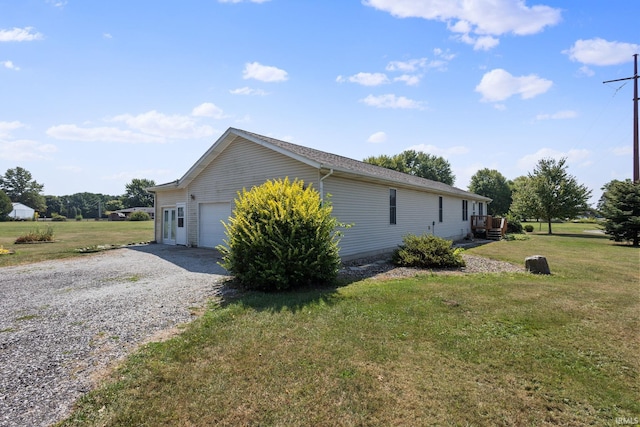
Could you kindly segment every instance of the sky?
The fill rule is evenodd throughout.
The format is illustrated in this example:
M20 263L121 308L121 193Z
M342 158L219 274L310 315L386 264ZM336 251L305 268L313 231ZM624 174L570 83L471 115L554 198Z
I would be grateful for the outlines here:
M230 126L360 160L381 154L394 155L411 148L444 157L451 165L457 188L467 189L471 177L482 168L496 169L509 180L532 172L540 158L567 159L568 173L593 191L590 203L596 205L603 185L611 180L633 178L633 80L606 84L602 82L634 76L633 54L640 53L640 2L633 0L600 1L516 0L193 0L170 1L126 0L0 0L0 174L18 166L28 170L48 195L62 196L82 192L122 195L133 178L152 179L158 184L179 179Z

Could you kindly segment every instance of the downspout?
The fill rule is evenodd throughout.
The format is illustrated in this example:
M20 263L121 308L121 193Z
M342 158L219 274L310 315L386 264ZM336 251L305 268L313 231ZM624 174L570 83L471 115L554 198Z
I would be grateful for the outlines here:
M334 171L332 167L329 172L327 174L320 178L320 187L321 203L323 207L324 205L324 187L323 183L324 179L325 179L334 173Z

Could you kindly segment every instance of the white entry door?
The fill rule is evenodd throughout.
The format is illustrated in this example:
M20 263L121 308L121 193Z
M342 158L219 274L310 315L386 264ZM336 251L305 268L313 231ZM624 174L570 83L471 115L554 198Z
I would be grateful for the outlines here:
M177 226L176 237L176 244L181 245L186 245L187 243L186 221L185 214L185 203L178 203L176 207Z
M199 205L199 239L198 246L203 247L214 248L218 245L223 243L223 239L225 239L225 231L221 221L227 222L231 214L231 204L227 202L223 203L204 203Z
M177 221L177 217L176 208L164 208L163 211L163 244L176 245Z

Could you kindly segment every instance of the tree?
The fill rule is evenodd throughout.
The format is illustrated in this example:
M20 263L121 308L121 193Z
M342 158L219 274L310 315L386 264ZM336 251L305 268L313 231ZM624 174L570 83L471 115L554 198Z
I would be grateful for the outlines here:
M39 212L44 212L46 209L45 197L40 194L44 186L33 180L31 173L22 167L17 167L14 169L8 169L4 176L0 177L0 187L13 202L18 202L28 206Z
M12 203L9 197L3 192L5 191L0 190L0 221L4 220L7 216L13 209Z
M155 182L153 180L143 179L133 179L130 183L126 185L126 191L123 202L128 207L153 207L154 203L154 198L153 194L146 191L146 188L155 186Z
M617 242L623 241L632 242L633 246L640 246L640 183L627 179L624 181L614 180L606 184L602 189L604 192L599 202L598 206L605 219L605 233L609 235L611 239Z
M552 219L557 218L574 218L588 208L587 202L592 192L586 186L578 184L575 178L567 173L566 158L562 158L558 161L551 159L541 159L532 173L529 174L533 193L533 203L538 206L535 210L541 218L548 222L548 234L552 234Z
M486 168L478 171L472 176L469 187L469 191L481 195L491 198L492 202L487 207L487 213L490 215L506 215L511 205L512 199L512 191L506 178L499 172L499 171Z
M444 158L419 151L411 150L406 150L401 153L390 157L386 155L366 157L363 161L366 163L372 164L416 176L444 183L448 185L453 185L455 181L455 175L452 173L450 165Z
M509 210L510 214L518 218L523 221L533 218L538 219L541 217L533 186L533 180L527 176L521 176L511 181L512 202Z

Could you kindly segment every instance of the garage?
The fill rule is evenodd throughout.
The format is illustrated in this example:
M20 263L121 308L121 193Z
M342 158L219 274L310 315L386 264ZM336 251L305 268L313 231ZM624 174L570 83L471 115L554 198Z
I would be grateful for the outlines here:
M226 236L224 227L220 221L227 222L231 214L231 204L226 201L221 203L203 203L199 205L199 233L198 246L203 247L213 248L222 243Z

